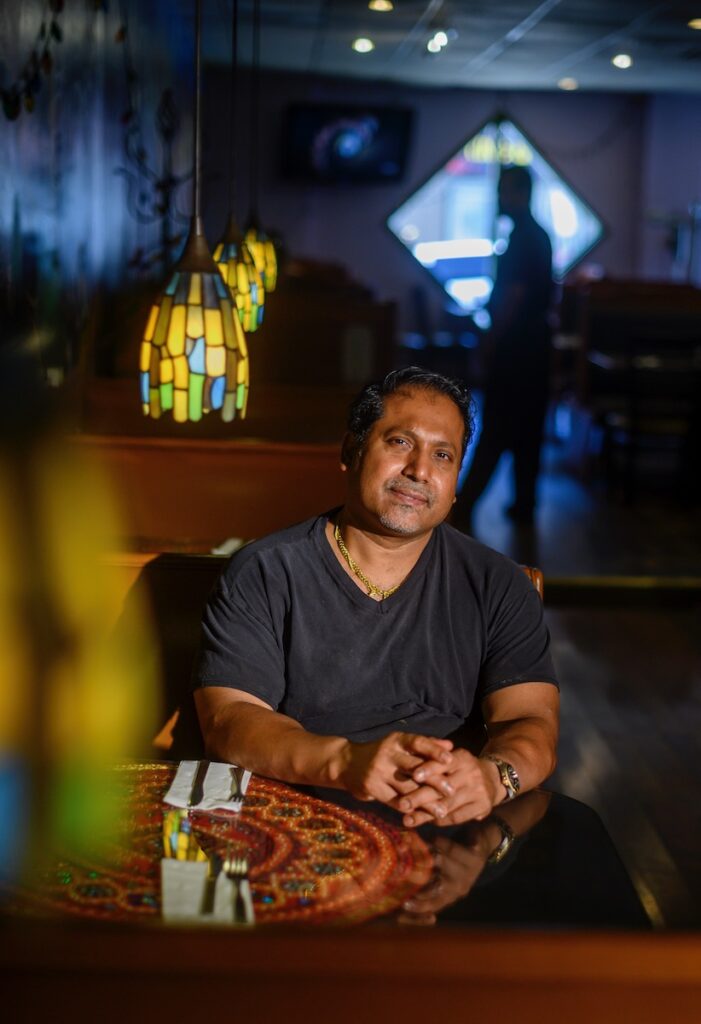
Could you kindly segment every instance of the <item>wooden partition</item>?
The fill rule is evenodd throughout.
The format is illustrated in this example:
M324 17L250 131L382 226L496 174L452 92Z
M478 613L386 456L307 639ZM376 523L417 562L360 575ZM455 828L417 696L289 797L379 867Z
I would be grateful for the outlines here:
M83 436L76 437L74 443L97 458L115 483L123 508L126 525L125 536L118 541L120 550L158 552L171 551L208 552L229 537L251 539L303 520L343 502L344 478L341 469L338 444L289 444L270 442Z
M659 366L666 359L690 358L701 346L701 290L688 285L628 280L605 280L588 284L577 293L577 329L582 342L579 351L578 390L580 399L586 403L595 400L607 390L598 373L607 359L617 364L615 368L626 369L636 357L648 361L651 368L657 368L648 360L656 358ZM625 394L619 379L617 395Z
M235 1020L253 1024L309 1024L332 1020L338 1024L386 1024L399 1019L474 1022L494 1019L521 1024L658 1024L662 1021L698 1022L701 1002L701 940L697 934L644 935L610 932L545 932L508 929L392 928L378 924L356 929L302 928L258 929L109 926L82 923L7 922L0 960L0 984L12 1024L76 1024L87 1021L120 1024L127 1017L131 1024L155 1021Z
M701 384L701 290L685 285L632 281L604 281L591 284L580 294L580 332L582 340L578 372L578 398L603 431L603 468L609 491L621 489L624 501L634 501L645 457L653 456L655 469L665 466L667 481L681 495L696 488Z

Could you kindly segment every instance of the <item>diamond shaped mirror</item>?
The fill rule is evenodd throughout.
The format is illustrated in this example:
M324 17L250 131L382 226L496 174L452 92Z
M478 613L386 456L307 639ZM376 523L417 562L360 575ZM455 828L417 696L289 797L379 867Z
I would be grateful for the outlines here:
M455 312L478 314L489 298L493 285L496 255L507 247L511 223L509 219L497 215L497 185L501 166L513 164L527 166L533 178L532 215L549 234L553 248L553 274L559 281L603 238L604 230L601 220L511 120L495 118L488 122L456 152L387 219L389 229L450 296Z

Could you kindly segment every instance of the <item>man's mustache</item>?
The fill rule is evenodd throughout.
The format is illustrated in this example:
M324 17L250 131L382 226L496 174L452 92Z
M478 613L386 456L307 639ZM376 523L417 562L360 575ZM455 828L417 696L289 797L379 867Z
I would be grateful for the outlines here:
M421 498L426 501L427 507L432 507L434 500L434 494L430 489L424 486L410 483L402 479L390 479L385 485L385 490L398 490L407 494Z

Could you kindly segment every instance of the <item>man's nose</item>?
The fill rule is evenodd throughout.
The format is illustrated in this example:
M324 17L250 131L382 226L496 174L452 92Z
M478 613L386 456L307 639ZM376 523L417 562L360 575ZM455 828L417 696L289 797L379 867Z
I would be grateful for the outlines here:
M406 461L403 472L411 479L419 481L428 480L430 469L430 453L418 446L411 449Z

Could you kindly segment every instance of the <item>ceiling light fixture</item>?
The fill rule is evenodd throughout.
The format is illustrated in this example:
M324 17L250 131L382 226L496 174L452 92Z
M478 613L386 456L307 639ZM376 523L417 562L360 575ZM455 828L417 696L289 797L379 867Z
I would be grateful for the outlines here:
M458 36L457 31L453 28L442 29L435 30L433 35L429 38L426 44L426 49L431 53L438 53L451 42L455 40Z
M701 30L701 18L693 18L687 23L688 27L694 30Z
M140 350L140 378L143 413L157 419L165 412L172 412L175 422L199 421L204 413L217 408L226 422L245 415L249 382L248 350L239 317L229 291L210 253L203 227L201 211L201 0L196 0L195 45L195 106L193 126L194 167L193 188L193 210L187 242L166 289L151 309Z
M390 12L394 10L394 5L392 0L369 0L368 7L371 10L377 12Z
M360 37L353 40L352 47L355 52L362 53L368 53L375 49L375 44L371 39L364 37Z
M579 88L578 80L572 77L563 77L557 83L559 88L565 91L573 91Z
M616 67L620 69L629 69L633 64L633 59L628 53L619 53L612 58L611 63Z

